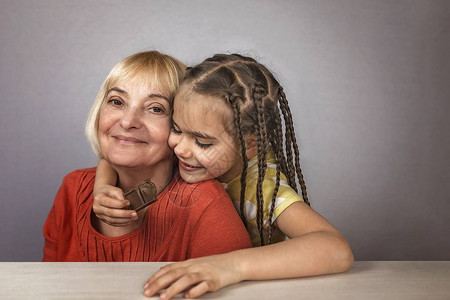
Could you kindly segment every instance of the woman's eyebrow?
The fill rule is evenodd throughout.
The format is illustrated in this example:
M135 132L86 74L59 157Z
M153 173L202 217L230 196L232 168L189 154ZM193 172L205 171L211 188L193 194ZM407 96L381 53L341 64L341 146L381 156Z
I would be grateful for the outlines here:
M167 101L169 101L168 97L165 96L158 93L153 93L146 95L150 98L161 98ZM113 87L109 89L107 93L108 95L111 91L115 91L121 94L128 95L128 93L124 90L120 88L117 87Z
M147 95L149 96L147 97L152 98L161 98L167 101L169 101L168 97L164 96L160 94L154 93L152 93Z
M121 94L123 94L127 95L128 93L124 90L117 87L114 87L110 88L107 92L108 95L110 92L115 91Z

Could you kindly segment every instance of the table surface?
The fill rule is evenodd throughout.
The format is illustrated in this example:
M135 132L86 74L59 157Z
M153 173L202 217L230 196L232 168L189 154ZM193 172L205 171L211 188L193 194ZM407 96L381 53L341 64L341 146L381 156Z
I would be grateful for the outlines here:
M248 281L227 287L216 292L203 295L200 299L339 299L375 299L379 300L396 299L450 299L450 261L360 261L354 263L353 269L346 273L303 278L263 281ZM52 263L30 262L0 262L0 299L148 299L142 295L144 282L157 270L167 263ZM175 298L182 298L181 294Z

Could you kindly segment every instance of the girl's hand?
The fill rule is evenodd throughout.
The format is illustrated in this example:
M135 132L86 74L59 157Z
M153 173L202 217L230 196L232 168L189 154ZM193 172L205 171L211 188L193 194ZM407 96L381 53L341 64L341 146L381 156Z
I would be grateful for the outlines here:
M167 289L160 294L160 298L166 300L171 298L179 293L184 291L184 297L191 298L195 298L200 296L209 291L216 291L226 286L242 281L242 276L238 267L233 261L233 257L232 253L223 254L198 258L166 265L149 278L144 287L144 296L151 297L163 289Z
M121 227L129 225L132 221L136 221L138 217L137 213L133 210L123 209L130 205L128 200L124 199L122 190L116 187L108 185L106 185L99 188L95 189L94 194L93 211L98 219L112 226Z

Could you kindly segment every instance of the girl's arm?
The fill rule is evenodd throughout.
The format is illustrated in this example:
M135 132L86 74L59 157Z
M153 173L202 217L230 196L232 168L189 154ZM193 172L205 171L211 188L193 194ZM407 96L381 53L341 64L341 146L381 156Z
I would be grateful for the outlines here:
M117 182L117 173L109 164L106 160L101 159L97 167L93 195L94 195L93 210L96 217L93 222L95 228L102 233L103 224L100 221L112 226L121 227L129 225L132 222L138 219L137 213L133 210L122 209L130 205L129 201L124 199L122 190L115 186Z
M168 289L159 296L163 299L168 299L185 289L189 288L184 295L188 297L197 297L209 291L215 291L225 286L245 280L258 280L301 277L343 272L349 270L353 263L353 254L347 241L337 229L307 205L299 201L289 206L276 220L276 226L291 238L282 242L261 247L239 250L224 254L205 257L167 265L157 272L149 279L144 287L144 296L152 296L162 289Z

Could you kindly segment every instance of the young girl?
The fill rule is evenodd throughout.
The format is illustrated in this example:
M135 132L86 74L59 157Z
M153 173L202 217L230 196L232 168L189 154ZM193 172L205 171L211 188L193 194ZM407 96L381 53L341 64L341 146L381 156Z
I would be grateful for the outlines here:
M299 153L296 141L291 113L283 90L270 71L253 59L235 54L231 55L217 55L188 70L185 79L175 97L173 115L173 128L168 142L178 158L179 171L183 179L192 183L214 178L222 183L236 206L255 246L266 246L234 251L229 253L190 260L166 266L152 276L144 287L144 294L150 297L166 287L160 298L167 299L184 290L186 297L197 297L208 291L215 291L225 286L245 280L257 280L309 276L347 271L353 263L352 252L345 238L331 224L309 207L309 203L299 161ZM118 190L104 185L105 181L113 182L107 166L101 161L98 171L102 182L97 182L98 189L94 211L99 218L113 224L120 225L134 219L133 212L116 209L127 206ZM297 180L303 196L297 194Z

